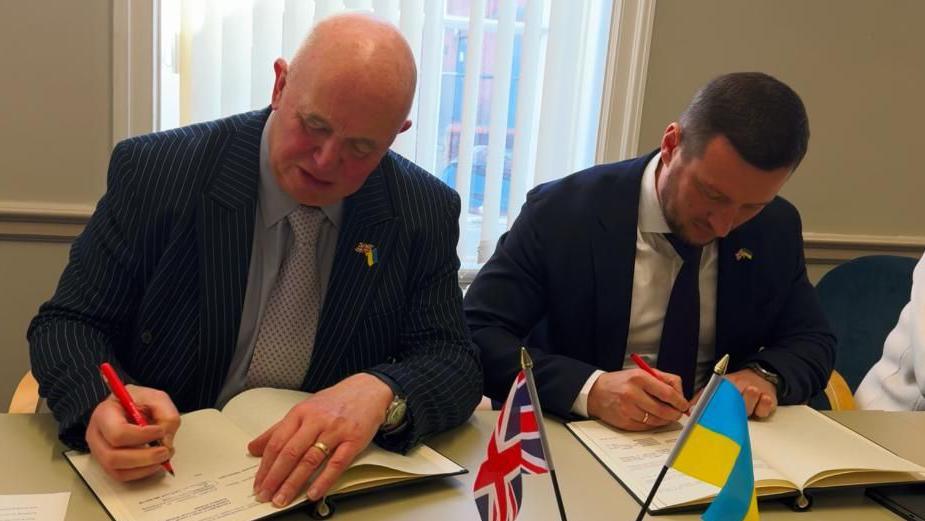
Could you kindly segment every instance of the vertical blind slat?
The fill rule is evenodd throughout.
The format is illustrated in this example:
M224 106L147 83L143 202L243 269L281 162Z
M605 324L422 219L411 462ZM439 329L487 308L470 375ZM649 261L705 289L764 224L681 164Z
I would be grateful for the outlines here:
M396 25L398 24L400 13L398 6L398 0L373 0L373 12L378 16L387 20ZM403 13L404 8L400 9Z
M423 25L423 9L422 0L401 0L399 27L409 44L414 55L415 63L420 63L422 29ZM416 147L416 141L418 133L418 127L414 125L409 129L398 135L392 147L396 152L413 160ZM417 97L416 94L409 114L412 118L417 109Z
M250 107L251 95L250 91L251 85L250 80L251 68L252 16L249 2L239 2L226 6L227 11L223 17L221 55L223 57L221 71L221 114L231 114L248 111Z
M363 11L372 12L374 8L372 0L343 0L344 8L349 11Z
M181 43L181 70L187 74L181 74L181 124L218 118L221 113L220 97L215 94L221 91L221 17L207 15L210 13L221 12L217 0L191 1L183 1L181 20L181 29L184 36Z
M437 141L438 135L440 91L442 78L441 61L443 54L443 15L445 7L445 0L427 0L425 4L424 23L422 38L421 58L419 62L418 104L416 124L418 128L416 152L415 156L419 165L431 173L436 174Z
M543 18L546 1L528 1L525 11L521 51L520 77L518 85L515 130L515 137L512 155L512 167L510 183L510 198L508 206L508 228L515 221L525 200L527 190L533 183L533 171L539 120L536 116L537 102L543 82L541 63L541 56L544 51L541 41Z
M251 102L249 108L256 108L265 106L270 103L273 84L272 64L275 60L283 55L281 43L282 42L284 5L283 0L260 0L253 3L253 34L260 36L253 39L251 51L252 55L250 84Z
M460 216L460 231L463 235L469 226L469 201L471 192L470 181L473 162L473 155L481 74L482 51L484 31L485 0L472 0L469 20L463 95L462 116L456 177L456 189L462 201L462 210ZM460 258L470 252L459 251ZM460 246L465 243L461 239Z
M499 4L497 32L495 36L494 65L491 100L488 154L486 164L481 230L477 255L479 264L487 261L493 251L496 239L499 235L499 222L501 210L501 196L508 123L508 110L515 31L514 26L516 12L514 1L503 1Z
M574 93L577 92L580 75L575 73L575 60L581 38L579 32L584 2L552 2L541 107L534 182L538 184L556 179L570 172L571 158L574 148L575 137L574 128L574 113L577 108Z
M339 0L315 0L315 13L314 22L315 24L327 17L340 12L344 10L344 4Z
M312 25L312 20L317 14L318 9L317 2L302 0L286 0L284 6L284 10L282 14L282 42L281 46L283 55L282 57L288 61L292 59L302 40Z
M593 160L593 150L589 158L587 149L584 145L590 139L595 139L590 133L596 133L596 123L599 118L599 110L591 115L592 108L596 101L592 98L595 87L593 81L584 81L575 83L574 95L576 108L573 117L573 134L575 138L567 171L571 172ZM577 45L577 55L578 70L582 72L582 77L590 78L587 74L593 71L595 59L588 38L583 38ZM588 0L586 8L581 11L581 16L576 22L577 34L591 35L594 29L590 14L599 8L600 0Z

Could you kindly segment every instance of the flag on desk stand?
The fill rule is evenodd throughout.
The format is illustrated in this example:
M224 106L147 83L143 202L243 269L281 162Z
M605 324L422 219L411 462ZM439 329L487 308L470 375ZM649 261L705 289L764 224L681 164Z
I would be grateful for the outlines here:
M637 521L641 521L669 467L722 489L702 516L704 521L755 521L759 520L754 483L754 474L744 401L739 390L724 376L729 359L726 354L714 368L714 373L693 410L688 423L682 431L640 512Z
M566 521L564 509L543 422L542 412L538 398L532 372L533 363L526 350L521 347L521 370L518 374L502 408L495 428L490 438L485 461L481 464L473 486L474 496L482 521L514 521L519 513L522 496L521 474L542 474L548 472L551 477L562 521Z

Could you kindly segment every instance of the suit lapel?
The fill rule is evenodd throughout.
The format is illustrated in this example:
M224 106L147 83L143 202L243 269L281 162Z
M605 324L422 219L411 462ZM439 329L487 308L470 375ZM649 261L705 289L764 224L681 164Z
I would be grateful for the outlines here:
M347 198L344 203L344 219L339 232L331 276L318 328L310 368L302 388L315 389L331 385L331 377L338 377L341 358L349 354L356 325L360 322L368 306L382 271L393 259L397 220L394 214L388 180L384 170L392 162L387 155L359 191ZM371 267L368 263L366 254L361 251L365 245L376 249L377 260Z
M607 371L622 369L629 328L636 244L640 184L643 171L650 156L636 160L626 166L626 170L612 177L613 183L608 186L608 190L596 199L597 207L595 213L598 221L592 223L591 244L593 259L595 298L595 338L597 365Z
M734 355L735 346L731 344L734 338L741 338L742 328L749 326L740 319L743 315L742 310L749 305L749 288L755 287L752 283L753 263L748 256L755 251L755 247L739 229L719 241L717 255L717 285L715 357L718 359L727 353Z
M236 345L247 281L252 245L258 189L260 138L269 110L247 114L234 122L234 130L228 129L230 140L219 150L218 169L203 195L198 220L200 264L199 268L201 289L199 367L205 368L201 374L199 392L201 404L212 404L217 396L228 370Z

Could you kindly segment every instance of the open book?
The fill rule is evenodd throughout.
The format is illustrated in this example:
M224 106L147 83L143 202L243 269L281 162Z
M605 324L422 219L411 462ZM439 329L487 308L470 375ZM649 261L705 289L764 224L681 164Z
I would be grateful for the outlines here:
M896 455L835 421L806 406L779 407L769 420L749 420L749 428L757 494L759 498L796 496L816 489L925 481L925 469ZM681 432L681 425L675 424L655 431L635 433L617 430L595 420L570 422L567 427L642 505ZM687 476L673 469L669 469L650 507L650 513L665 513L708 504L718 492L718 488Z
M116 521L203 521L208 520L249 521L280 513L271 503L257 503L251 488L261 459L249 455L246 447L248 442L269 428L308 394L296 391L262 388L249 390L233 398L222 410L206 409L184 414L174 442L177 451L171 461L177 476L159 474L140 481L122 483L110 479L89 454L67 451L65 455ZM467 471L427 446L419 446L405 455L390 453L371 444L353 463L327 494L330 498L431 477L461 474ZM287 508L294 508L307 500L304 491Z

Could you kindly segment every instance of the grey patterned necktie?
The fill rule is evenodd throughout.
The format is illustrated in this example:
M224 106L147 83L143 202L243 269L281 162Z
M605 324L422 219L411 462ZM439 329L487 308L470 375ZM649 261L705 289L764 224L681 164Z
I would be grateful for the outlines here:
M276 284L268 300L266 311L259 327L253 355L247 374L245 388L268 387L299 389L306 375L313 349L320 308L320 284L316 262L316 251L320 227L325 216L319 208L300 205L288 218L295 239L279 273Z

